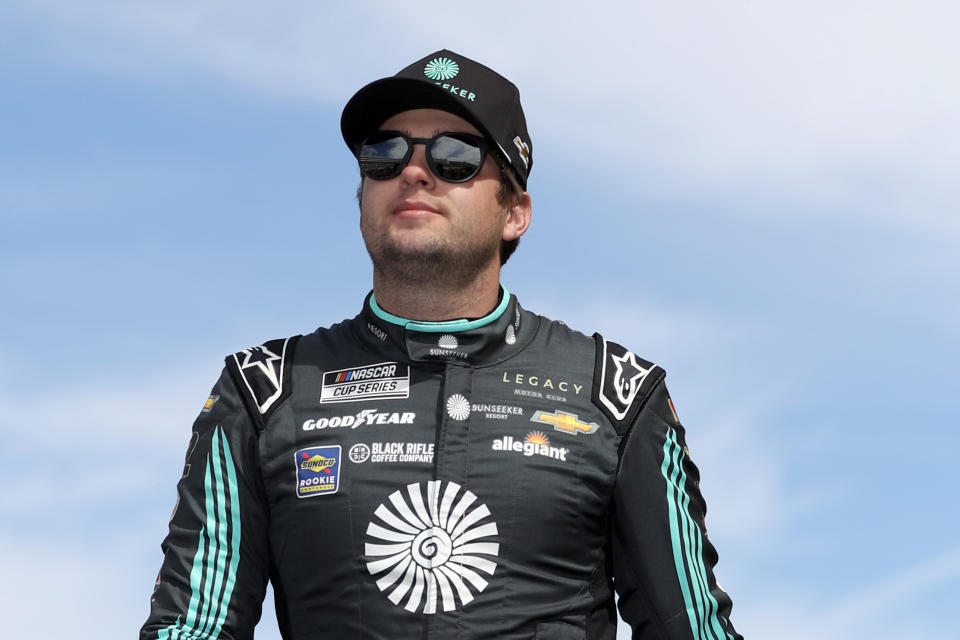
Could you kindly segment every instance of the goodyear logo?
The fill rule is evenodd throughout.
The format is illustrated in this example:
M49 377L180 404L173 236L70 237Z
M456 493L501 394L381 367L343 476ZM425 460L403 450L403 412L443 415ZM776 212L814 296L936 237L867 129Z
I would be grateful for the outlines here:
M336 493L339 487L340 464L341 458L341 445L313 447L298 450L295 454L295 462L297 474L297 498L306 498L321 495Z
M320 404L351 402L372 399L396 399L409 397L409 365L394 362L383 362L381 363L327 372L323 375Z
M577 415L557 410L551 413L539 410L530 418L532 422L552 425L554 430L575 435L579 433L590 434L596 432L599 428L599 424L594 422L589 423L581 421Z

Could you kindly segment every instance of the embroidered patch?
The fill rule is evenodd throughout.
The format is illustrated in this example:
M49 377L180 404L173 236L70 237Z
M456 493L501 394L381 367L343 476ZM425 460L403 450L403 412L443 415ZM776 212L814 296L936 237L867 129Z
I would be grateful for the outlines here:
M384 362L376 364L325 372L323 376L320 400L320 404L351 402L370 399L400 399L409 397L410 381L409 365L393 362Z
M336 493L339 487L340 464L341 458L341 445L312 447L298 450L295 455L295 461L297 476L297 497L303 498Z
M218 395L210 395L206 401L202 409L202 413L208 413L219 399L221 397Z
M266 415L269 410L284 394L283 374L284 360L289 339L270 341L264 344L246 349L232 356L233 360L261 414Z

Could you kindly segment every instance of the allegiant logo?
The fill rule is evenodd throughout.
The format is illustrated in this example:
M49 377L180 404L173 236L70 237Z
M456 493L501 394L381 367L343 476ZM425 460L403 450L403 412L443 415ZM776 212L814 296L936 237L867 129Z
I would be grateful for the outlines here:
M547 439L540 434L540 438L533 434L528 434L524 441L519 441L510 436L505 436L492 442L491 450L495 451L519 453L527 457L537 455L551 458L565 462L569 449L560 447L549 446Z

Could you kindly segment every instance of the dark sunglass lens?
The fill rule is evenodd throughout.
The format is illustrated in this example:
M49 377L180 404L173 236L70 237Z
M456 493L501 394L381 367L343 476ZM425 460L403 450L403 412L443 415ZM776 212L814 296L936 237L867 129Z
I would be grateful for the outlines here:
M477 174L483 162L483 151L477 142L471 139L457 137L448 134L440 136L434 140L430 148L430 153L435 170L438 176L445 180L452 182L462 182L468 180Z
M376 135L367 139L361 147L358 156L360 169L365 176L375 180L383 180L391 178L399 174L403 167L403 162L409 148L403 137L392 135L387 137Z

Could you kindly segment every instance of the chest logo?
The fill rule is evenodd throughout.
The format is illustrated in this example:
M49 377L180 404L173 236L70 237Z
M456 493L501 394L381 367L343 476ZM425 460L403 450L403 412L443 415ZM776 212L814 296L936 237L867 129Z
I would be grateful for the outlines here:
M492 577L497 565L492 559L499 554L499 543L491 541L499 532L487 506L477 503L477 496L454 482L429 481L407 485L406 491L397 490L375 510L375 517L368 525L364 551L368 572L377 578L376 585L392 603L414 613L430 614L453 611L466 605L489 585L482 573Z
M461 394L454 394L447 398L446 406L447 412L450 418L457 421L464 421L470 416L471 410L470 402Z
M339 486L341 451L340 445L313 447L298 450L295 455L295 463L297 471L297 498L307 498L322 495L337 493Z
M551 413L539 410L531 417L531 422L535 422L539 423L552 425L554 430L575 435L579 433L587 434L591 434L595 432L599 429L599 424L595 422L588 423L581 421L577 415L557 410Z
M409 397L410 381L409 365L394 362L385 362L377 364L325 372L323 376L320 400L321 404L350 402L373 399L397 399Z

